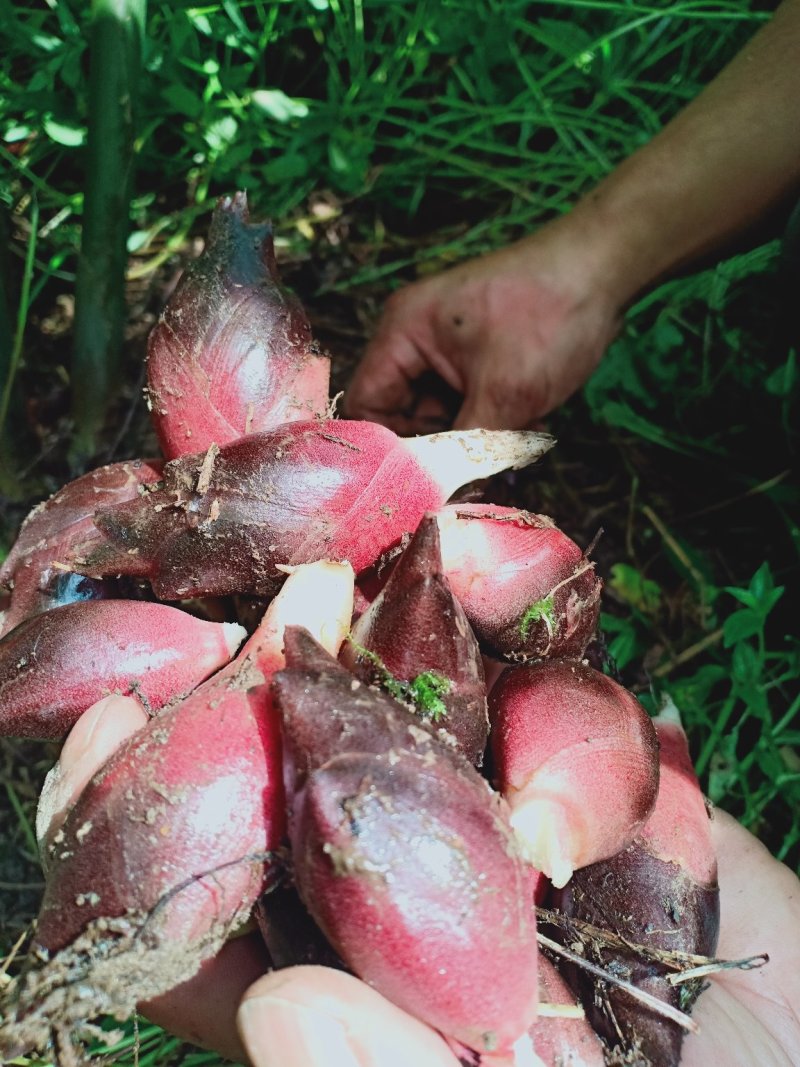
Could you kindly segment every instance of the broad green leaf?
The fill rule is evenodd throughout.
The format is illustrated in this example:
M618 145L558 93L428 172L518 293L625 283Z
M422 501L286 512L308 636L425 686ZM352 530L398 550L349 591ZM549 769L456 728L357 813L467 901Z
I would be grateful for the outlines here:
M618 667L622 669L641 655L644 649L639 638L635 622L629 619L604 613L601 618L600 629L606 635L617 634L608 641L608 650Z
M234 1L232 0L223 0L222 5L229 18L235 27L237 32L242 38L247 39L252 38L252 33L243 18L239 6L239 0Z
M305 101L291 98L280 89L263 89L254 91L251 98L253 103L261 110L279 122L287 122L293 119L305 118L309 113L309 106Z
M33 73L27 86L27 90L29 94L40 93L46 93L51 94L53 90L54 68L54 64L39 66Z
M669 352L684 345L686 341L682 332L676 327L674 323L667 318L659 317L657 322L653 331L653 340L658 351L662 352Z
M32 43L39 49L48 53L56 51L63 46L63 41L57 37L44 34L34 34L32 38Z
M768 614L781 598L785 591L785 586L779 586L766 593L762 601L762 610L765 615Z
M775 586L769 564L766 560L753 576L748 589L744 589L737 587L725 587L725 591L746 606L758 612L762 618L766 617L785 592L785 586Z
M213 28L211 23L207 16L197 9L189 9L186 14L194 28L204 35L209 37L213 37Z
M639 652L639 644L636 635L633 631L625 631L609 642L608 647L609 653L621 671L636 658Z
M225 151L216 162L216 172L221 177L241 168L248 163L252 155L252 146L245 140L240 141L235 140L227 146ZM237 176L236 181L242 181L241 177Z
M792 350L783 366L776 368L765 381L765 388L769 394L779 397L788 397L796 386L800 377L798 370L796 352Z
M741 603L750 608L756 609L758 605L758 598L748 589L744 589L737 587L723 587L724 591L728 593Z
M756 635L761 631L763 624L762 616L753 611L744 609L735 612L728 617L723 624L723 641L725 647L730 647L740 641L746 640Z
M263 169L264 175L269 182L277 183L289 179L306 177L309 170L309 160L305 157L295 154L288 154L279 156L267 163Z
M750 590L759 601L763 598L765 591L775 588L770 567L768 561L764 561L752 577L750 584Z
M708 781L708 794L713 803L719 804L732 789L739 777L736 751L738 736L736 730L721 737L717 750L712 758Z
M3 134L3 140L7 143L13 143L17 141L23 140L29 136L32 131L31 126L24 125L13 125L7 128Z
M760 680L762 665L760 658L753 647L749 643L742 641L734 646L732 660L733 676L736 682L742 687L751 687Z
M151 235L149 231L134 231L129 236L127 240L127 248L129 253L135 253L144 246Z
M766 778L773 781L787 770L786 761L781 754L780 750L768 744L759 744L757 748L758 754L758 762Z
M43 121L44 128L51 139L57 143L67 147L77 147L85 144L86 134L86 127L73 125L56 121L51 115L46 115Z
M579 60L589 51L595 42L591 35L573 20L562 20L547 18L542 18L532 23L530 27L531 36L565 59Z
M203 109L202 99L183 84L173 83L165 88L162 92L163 98L179 113L195 119L199 118Z
M627 406L617 402L609 401L603 404L599 412L600 421L627 430L653 443L674 451L689 455L693 455L693 449L687 447L679 442L674 435L668 433L660 426L650 421Z
M82 66L83 54L83 49L72 49L65 55L64 60L60 67L60 74L62 79L69 88L76 91L81 87L84 79L84 71Z
M238 125L235 119L230 116L226 116L210 124L205 131L205 140L212 152L219 152L225 149L235 138L238 130Z
M620 563L612 565L609 586L617 595L621 599L645 614L655 614L661 604L661 590L659 584L645 577L636 568L624 563Z
M669 685L669 691L674 697L676 704L681 708L702 710L704 719L708 720L709 716L706 712L706 706L713 689L729 677L729 671L721 665L712 663L702 666L693 674L686 678L676 680Z

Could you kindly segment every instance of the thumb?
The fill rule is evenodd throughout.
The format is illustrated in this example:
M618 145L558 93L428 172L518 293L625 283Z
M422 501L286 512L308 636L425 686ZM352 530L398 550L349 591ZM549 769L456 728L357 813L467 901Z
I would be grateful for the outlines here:
M102 699L90 707L77 721L68 735L58 760L47 776L39 800L36 819L36 833L43 865L46 869L49 846L81 793L90 780L125 740L147 723L149 717L135 698L112 695Z
M473 388L467 394L454 423L454 429L465 429L480 428L494 430L526 428L533 420L533 414L512 394L497 401L493 391Z
M474 429L478 428L487 429L501 429L512 428L507 426L496 406L488 402L485 397L471 395L466 398L453 423L453 429L458 430Z
M458 1061L438 1034L391 1003L380 994L350 974L318 966L301 966L267 974L249 989L240 1007L237 1021L246 1049L255 1067L322 1067L334 1063L339 1067L406 1067L410 1062L419 1067L458 1067Z

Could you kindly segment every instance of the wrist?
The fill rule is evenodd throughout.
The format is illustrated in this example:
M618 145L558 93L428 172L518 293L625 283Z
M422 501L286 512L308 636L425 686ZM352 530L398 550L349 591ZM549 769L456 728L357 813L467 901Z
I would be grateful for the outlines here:
M682 250L670 239L678 234L673 215L678 209L669 196L661 198L653 195L652 186L638 174L636 157L632 157L598 186L583 197L562 221L569 225L573 241L578 241L583 252L584 268L590 284L604 294L615 310L621 313L645 291L655 285L673 269L681 257Z
M519 244L527 247L529 261L545 279L557 279L559 292L576 308L589 304L606 309L610 316L619 317L649 281L643 274L648 245L642 220L634 227L629 220L616 217L616 213L600 194L602 187L598 187L583 198L566 214L546 224Z

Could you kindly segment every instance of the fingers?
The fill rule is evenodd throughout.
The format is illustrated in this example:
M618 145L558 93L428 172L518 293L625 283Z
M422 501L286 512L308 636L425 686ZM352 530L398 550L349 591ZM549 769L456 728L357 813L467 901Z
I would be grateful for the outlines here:
M796 966L796 947L800 942L800 881L790 869L776 860L761 842L727 813L716 808L712 822L712 834L718 861L721 902L721 932L718 955L724 958L742 958L762 952L769 952L770 962L757 971L730 971L716 979L741 997L765 996L764 989L779 992L781 1001L794 1007L795 1019L800 1013L800 973Z
M48 847L79 795L97 771L126 739L147 723L148 717L140 703L132 697L112 695L98 701L85 712L72 728L62 749L59 759L47 776L39 799L36 821L36 830L43 866L47 866Z
M346 417L363 418L382 423L399 432L408 419L414 400L413 382L429 368L427 362L418 347L404 331L388 323L379 329L356 372L343 401L343 410Z
M429 1067L458 1067L458 1061L438 1034L392 1004L377 992L349 974L321 967L307 966L287 969L264 976L245 994L237 1019L240 1034L254 1067L352 1067Z
M800 979L796 965L796 947L800 940L800 880L784 865L775 860L762 843L728 814L715 808L711 829L718 860L721 901L721 933L717 956L739 960L765 951L770 955L769 963L754 971L729 970L711 977L710 988L700 997L694 1014L702 1029L686 1039L681 1063L693 1067L722 1061L738 1067L757 1062L762 1067L782 1067L794 1062L793 1052L800 1046Z
M709 988L704 991L692 1012L692 1016L699 1028L699 1032L687 1035L681 1050L680 1067L706 1067L710 1064L723 1064L727 1067L791 1067L793 1061L787 1053L793 1046L786 1046L772 1033L759 1016L759 1004L753 1011L713 979Z
M480 427L487 429L526 429L553 408L553 391L550 386L548 360L544 358L532 359L532 354L507 345L515 343L511 337L498 338L491 355L484 353L474 360L471 376L466 388L463 405L458 413L454 425L454 429L468 429Z
M400 432L431 432L419 419L419 385L426 371L432 371L464 397L455 421L455 428L517 429L527 427L562 403L587 380L619 327L620 309L596 279L573 235L565 239L562 226L543 227L536 236L415 283L392 297L344 402L347 414L377 420Z
M531 360L524 347L525 340L514 328L513 316L503 314L503 329L489 329L487 301L478 288L459 281L461 276L457 270L406 289L390 300L386 312L343 401L346 416L370 419L388 426L399 434L438 432L454 424L456 428L522 428L547 410L550 391L545 360Z
M196 975L159 998L139 1005L139 1009L148 1019L184 1040L208 1048L237 1063L250 1063L236 1028L236 1017L240 1002L247 989L268 970L269 962L261 935L256 932L230 940L214 959L206 960Z
M452 274L448 273L409 286L391 297L386 305L384 313L344 399L345 415L381 422L400 434L441 430L444 422L450 423L457 407L452 393L464 391L460 372L443 349L437 334L437 323L452 282Z
M763 951L770 951L780 957L787 947L783 932L793 930L795 939L800 938L800 881L790 869L775 859L764 845L735 819L720 809L715 809L711 825L713 841L717 853L723 917L719 953L733 958ZM800 974L796 988L800 1004Z
M491 430L502 429L522 429L528 427L539 412L534 405L530 407L519 401L520 389L512 387L498 402L492 392L474 388L467 393L453 425L453 429L463 429L482 428Z

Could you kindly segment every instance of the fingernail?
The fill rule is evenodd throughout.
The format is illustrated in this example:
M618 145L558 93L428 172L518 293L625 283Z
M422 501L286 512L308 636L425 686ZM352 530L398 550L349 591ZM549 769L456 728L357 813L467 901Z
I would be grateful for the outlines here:
M112 698L106 697L98 701L83 714L70 732L63 747L61 757L62 762L67 763L77 762L91 747L95 733L105 717L106 710Z
M99 766L128 737L148 721L146 713L137 699L114 694L100 700L84 713L68 736L59 759L65 772L72 774L74 769L79 767L87 756Z
M348 1040L343 1026L329 1015L273 996L247 998L240 1007L237 1018L239 1030L254 1067L362 1067Z

